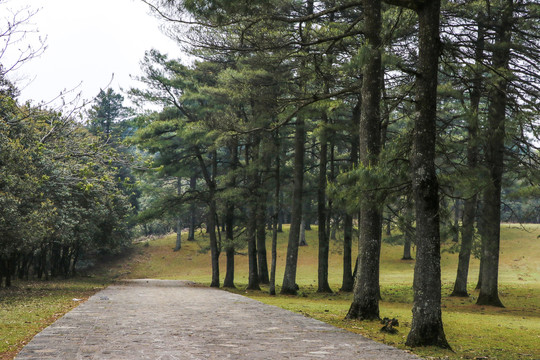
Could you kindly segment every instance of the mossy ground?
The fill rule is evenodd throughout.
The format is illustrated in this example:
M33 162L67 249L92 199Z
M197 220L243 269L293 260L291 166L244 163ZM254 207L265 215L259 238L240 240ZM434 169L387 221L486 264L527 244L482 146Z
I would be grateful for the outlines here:
M527 225L525 229L517 225L506 225L502 226L500 270L500 297L506 308L498 308L474 305L478 293L474 289L478 275L479 260L472 259L469 279L471 296L467 298L450 298L457 267L457 255L444 251L441 260L443 288L443 320L447 338L453 348L453 352L430 347L409 349L420 356L444 359L540 359L540 237L540 225ZM401 261L402 247L384 244L381 257L381 292L383 300L380 305L381 317L398 318L400 323L398 334L391 335L380 332L381 325L377 322L344 320L352 299L352 294L339 292L342 277L340 240L332 241L331 248L329 282L335 294L317 294L317 233L315 229L307 232L308 246L300 248L297 279L300 289L298 296L268 296L266 287L261 291L246 291L247 277L247 257L243 255L236 256L236 292L264 302L309 316L403 349L408 348L404 345L411 321L411 309L413 296L412 285L414 261ZM188 279L206 284L210 283L210 255L201 253L199 244L195 242L184 242L181 251L173 252L175 234L167 237L139 245L144 253L136 259L128 278ZM278 249L277 284L282 281L288 232L279 234ZM225 274L225 256L221 255L222 281Z

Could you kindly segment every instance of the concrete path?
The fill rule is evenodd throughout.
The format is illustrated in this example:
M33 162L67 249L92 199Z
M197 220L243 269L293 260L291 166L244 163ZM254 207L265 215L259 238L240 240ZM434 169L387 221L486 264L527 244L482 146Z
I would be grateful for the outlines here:
M410 354L339 329L316 320L224 291L194 286L187 281L135 280L110 287L98 293L37 335L17 356L17 360L37 359L41 360L58 359L237 359L337 359L419 359Z

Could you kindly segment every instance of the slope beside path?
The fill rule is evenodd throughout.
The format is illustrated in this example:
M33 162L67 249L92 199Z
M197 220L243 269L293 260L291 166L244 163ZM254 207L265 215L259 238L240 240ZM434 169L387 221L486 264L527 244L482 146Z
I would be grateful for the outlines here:
M85 359L247 359L253 360L264 359L356 359L420 359L408 353L337 328L319 321L225 291L196 286L192 283L184 281L150 280L134 280L111 286L95 295L34 337L17 356L16 360Z

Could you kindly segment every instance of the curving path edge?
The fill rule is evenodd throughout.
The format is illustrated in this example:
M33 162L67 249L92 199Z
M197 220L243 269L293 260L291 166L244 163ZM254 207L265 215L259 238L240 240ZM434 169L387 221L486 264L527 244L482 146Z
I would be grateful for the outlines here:
M85 359L195 359L272 359L327 359L331 360L360 359L420 359L414 355L343 330L316 320L225 291L197 286L187 281L157 280L144 279L128 281L111 286L95 295L34 337L14 359L20 360Z

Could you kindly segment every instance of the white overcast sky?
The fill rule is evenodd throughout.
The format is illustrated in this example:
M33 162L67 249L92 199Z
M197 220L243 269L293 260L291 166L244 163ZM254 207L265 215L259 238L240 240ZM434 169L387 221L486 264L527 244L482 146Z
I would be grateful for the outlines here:
M36 43L37 36L46 37L47 49L40 57L32 60L12 75L21 91L21 99L35 102L50 101L65 89L78 88L74 91L81 93L83 99L90 100L96 96L100 89L109 86L118 91L122 88L127 89L133 86L137 86L137 82L131 80L130 75L141 75L139 64L146 50L155 48L174 57L180 57L180 51L177 45L159 30L160 21L149 14L147 6L138 0L0 0L2 6L0 10L5 14L5 9L10 8L14 10L26 7L40 10L31 20L31 25L39 30L39 34L29 34L25 42ZM1 23L0 28L6 26ZM14 46L11 51L16 51Z

